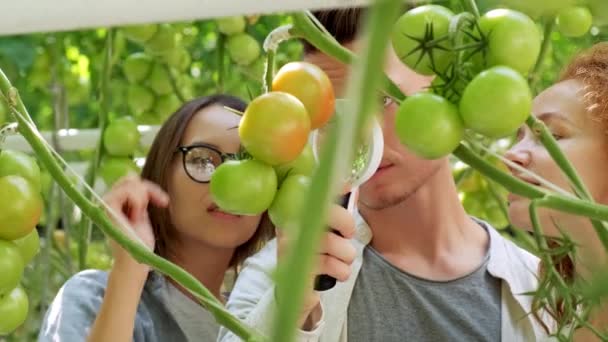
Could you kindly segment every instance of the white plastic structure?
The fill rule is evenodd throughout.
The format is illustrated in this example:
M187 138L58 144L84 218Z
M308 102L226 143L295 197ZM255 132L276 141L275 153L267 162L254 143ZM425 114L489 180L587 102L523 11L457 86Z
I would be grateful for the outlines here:
M71 151L92 149L96 148L99 138L100 133L99 129L62 129L57 132L57 144L56 148L63 151ZM31 147L22 135L11 135L7 137L3 147L10 149L26 152L32 152ZM139 125L138 129L141 135L140 145L145 148L150 146L160 127L161 126L153 126ZM53 141L52 132L48 131L41 132L44 139L52 145Z
M0 15L0 35L9 35L45 32L90 29L102 27L110 27L135 24L186 21L208 19L217 17L236 15L266 14L279 12L360 6L370 4L372 0L174 0L170 1L162 0L28 0L11 1L3 0Z

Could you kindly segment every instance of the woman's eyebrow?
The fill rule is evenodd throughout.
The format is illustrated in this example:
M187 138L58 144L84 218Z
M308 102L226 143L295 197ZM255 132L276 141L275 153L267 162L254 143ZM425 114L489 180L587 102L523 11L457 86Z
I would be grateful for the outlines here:
M537 116L539 120L543 121L547 121L556 120L564 121L572 125L574 125L574 123L567 117L557 112L545 112Z
M237 126L227 128L227 131L235 129L236 129L240 126L237 125Z
M196 140L189 144L192 145L203 145L208 146L218 149L220 148L216 145L208 142L209 141Z

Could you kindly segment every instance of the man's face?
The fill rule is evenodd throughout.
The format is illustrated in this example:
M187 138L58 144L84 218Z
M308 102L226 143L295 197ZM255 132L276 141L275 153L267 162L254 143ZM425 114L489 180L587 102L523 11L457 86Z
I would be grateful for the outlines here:
M398 104L387 98L384 102L383 115L384 152L381 164L373 177L360 187L359 204L370 209L378 210L393 206L405 200L430 178L444 163L445 159L427 160L418 157L400 143L395 131L395 120ZM384 70L387 75L406 95L410 95L423 89L429 85L432 79L418 74L400 62L391 47L388 48ZM315 64L324 70L331 80L338 98L345 96L345 85L348 80L348 66L331 57L319 52L309 53L304 57L305 61ZM356 53L358 43L342 44Z

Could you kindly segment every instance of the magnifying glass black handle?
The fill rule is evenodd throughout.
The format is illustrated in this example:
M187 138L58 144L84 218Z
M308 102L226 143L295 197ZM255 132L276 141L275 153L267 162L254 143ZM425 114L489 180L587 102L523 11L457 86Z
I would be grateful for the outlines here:
M326 291L331 289L335 286L336 282L335 278L328 275L320 275L316 277L314 287L315 291ZM350 192L340 197L340 204L343 208L347 208L351 193ZM338 231L332 230L333 233L342 236Z

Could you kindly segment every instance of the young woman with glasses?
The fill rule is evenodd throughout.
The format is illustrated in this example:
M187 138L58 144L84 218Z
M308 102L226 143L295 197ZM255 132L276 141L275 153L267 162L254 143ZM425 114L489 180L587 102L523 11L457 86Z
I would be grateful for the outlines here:
M235 97L217 95L193 100L185 104L164 123L151 146L141 177L130 175L119 181L104 197L109 206L131 224L136 233L151 250L179 265L196 277L219 299L225 301L220 291L227 270L237 266L261 247L275 232L266 216L238 216L223 212L212 202L208 184L214 170L226 159L235 157L241 146L238 134L239 116L225 107L244 112L246 104ZM136 262L125 250L114 245L114 265L110 271L88 270L80 272L67 281L60 291L46 314L38 341L179 341L190 340L215 341L219 328L213 317L186 291L169 279Z

